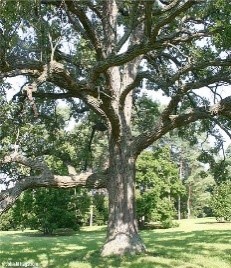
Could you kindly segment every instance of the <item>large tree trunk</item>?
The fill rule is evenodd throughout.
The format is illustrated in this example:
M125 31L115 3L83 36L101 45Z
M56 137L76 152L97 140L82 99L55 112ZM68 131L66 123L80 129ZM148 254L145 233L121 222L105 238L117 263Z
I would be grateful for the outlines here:
M192 191L192 186L189 182L188 187L188 191L187 206L187 218L190 219L191 217L191 199L192 195L191 197Z
M111 146L110 155L110 162L109 175L110 175L108 187L109 197L109 213L108 228L107 239L102 251L102 256L115 255L122 255L126 253L134 254L145 251L145 247L138 233L138 227L136 219L135 206L135 193L134 189L135 167L135 159L131 156L126 147L118 143Z

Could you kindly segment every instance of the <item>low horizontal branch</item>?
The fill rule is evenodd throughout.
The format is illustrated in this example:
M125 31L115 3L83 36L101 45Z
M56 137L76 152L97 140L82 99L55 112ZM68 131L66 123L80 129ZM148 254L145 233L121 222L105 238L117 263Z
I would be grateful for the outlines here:
M31 168L34 171L40 172L40 174L35 176L26 176L16 182L14 186L6 190L0 191L0 214L1 214L8 210L15 202L22 193L24 191L28 189L33 189L43 187L62 188L66 188L83 187L91 189L107 188L108 175L106 170L100 173L86 172L82 172L78 174L71 174L64 176L53 174L46 164L40 160L36 159L27 158L18 153L15 153L5 157L1 163L4 164L12 162L16 162L24 165Z

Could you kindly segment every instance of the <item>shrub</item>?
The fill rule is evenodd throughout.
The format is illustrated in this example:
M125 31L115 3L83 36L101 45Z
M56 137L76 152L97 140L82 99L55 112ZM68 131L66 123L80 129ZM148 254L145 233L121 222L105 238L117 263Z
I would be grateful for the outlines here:
M3 231L7 231L13 229L14 229L14 225L13 221L12 210L8 210L8 211L1 215L0 224L0 230Z
M211 203L212 210L214 215L218 221L223 221L223 220L227 221L231 221L231 180L230 180L223 182L214 188L212 196Z

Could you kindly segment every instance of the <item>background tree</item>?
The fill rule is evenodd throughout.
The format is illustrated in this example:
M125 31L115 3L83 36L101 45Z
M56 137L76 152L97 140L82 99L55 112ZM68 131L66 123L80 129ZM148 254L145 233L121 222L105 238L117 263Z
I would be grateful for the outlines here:
M60 189L38 189L30 191L26 191L21 199L17 202L13 209L13 215L12 215L15 225L19 228L28 228L35 229L40 231L44 234L52 234L56 230L60 228L69 228L74 230L78 230L80 226L84 224L89 216L90 199L86 192L75 191Z
M201 166L201 164L197 162L194 163L199 164L199 165L192 166L191 173L190 175L184 183L186 185L187 189L187 218L195 217L199 217L212 216L210 204L211 194L211 192L215 184L213 177L208 170L206 171L205 167Z
M104 192L98 192L94 193L92 202L93 204L93 225L104 225L107 223L108 219L108 199L107 194L104 190Z
M139 157L137 161L136 186L138 194L137 203L137 212L139 221L142 225L146 222L161 222L163 226L167 228L173 226L173 220L176 216L175 204L179 195L184 195L184 188L180 180L177 166L171 159L171 155L169 145L162 148L156 148L149 151L144 151Z
M229 180L222 182L221 184L216 186L213 191L211 202L211 206L215 217L216 217L218 221L231 221L231 181Z
M12 213L12 209L9 210L2 215L1 214L0 229L2 231L8 231L13 229L13 230L17 229L17 225L14 223L14 219Z
M214 150L212 144L208 144L205 140L204 133L200 131L198 131L191 135L189 141L182 140L182 138L177 138L173 136L175 142L170 141L172 148L172 156L174 160L178 163L181 180L186 189L186 194L181 200L181 212L183 217L191 218L189 217L207 216L211 215L211 211L209 203L211 195L211 191L215 183L214 179L207 163L207 166L204 161L202 162L199 161L201 157L201 153L206 150Z
M175 0L162 3L156 0L150 1L129 1L123 2L114 0L78 1L5 1L0 2L1 14L1 30L0 77L3 81L3 96L9 87L4 87L7 77L23 76L26 80L20 91L13 97L12 102L15 108L1 118L6 126L10 120L16 126L8 133L4 132L4 138L10 135L8 144L1 153L4 172L20 165L24 167L21 174L14 172L11 184L1 195L1 212L7 210L25 189L39 187L74 187L82 185L89 187L107 187L109 194L109 215L107 239L102 251L102 255L144 252L145 247L139 236L135 214L135 198L134 193L135 163L138 156L142 151L171 130L188 125L199 120L204 128L210 128L211 132L215 126L212 120L229 135L230 123L230 97L222 98L219 86L230 84L230 42L226 42L230 35L230 2L226 0L215 2L211 0ZM31 147L22 142L10 152L11 145L18 145L17 125L36 124L46 130L46 134L53 139L59 131L56 127L47 128L55 122L55 108L57 99L65 99L76 112L82 112L89 109L96 113L102 122L107 126L108 158L99 172L89 171L80 173L58 174L49 168L40 155L40 161L25 149ZM133 131L132 113L141 84L154 92L159 91L169 98L169 102L150 125L146 126L138 136ZM47 142L43 136L33 144L33 152L38 144L43 145ZM206 99L204 92L206 87L213 96L211 100ZM66 156L69 167L72 158ZM52 151L46 153L52 155Z

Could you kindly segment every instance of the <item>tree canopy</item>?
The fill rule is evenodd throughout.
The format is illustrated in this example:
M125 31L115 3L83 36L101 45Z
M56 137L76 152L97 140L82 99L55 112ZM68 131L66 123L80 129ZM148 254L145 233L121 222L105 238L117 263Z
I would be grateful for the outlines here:
M139 154L164 135L176 128L184 129L196 121L200 121L194 131L207 130L212 133L218 125L230 138L231 99L229 95L230 75L230 40L231 36L230 17L231 3L227 0L171 0L167 1L155 0L146 1L92 0L76 1L72 0L10 1L3 0L0 4L1 13L0 26L0 58L1 104L2 110L0 114L1 130L1 164L3 173L14 170L14 183L0 194L0 212L7 210L25 189L39 187L106 187L109 193L109 215L107 240L101 255L120 254L127 252L141 252L146 249L138 235L137 223L134 211L135 198L134 193L135 163ZM103 124L108 152L101 169L93 168L79 174L73 169L76 165L68 151L55 157L62 158L67 167L64 173L58 174L47 165L45 157L56 152L48 148L52 140L58 138L60 127L66 137L65 126L57 115L56 106L58 100L64 100L69 105L72 118L79 120L89 111L94 112L98 123ZM160 92L169 99L164 107L146 106L146 110L140 113L143 118L138 118L133 115L145 88L154 95ZM25 82L20 90L7 102L7 93L11 88L8 78L23 77ZM34 141L33 125L41 137ZM140 128L134 128L135 121L139 123ZM47 146L48 150L37 150ZM147 117L148 112L154 115ZM222 91L228 94L222 96ZM103 130L97 126L97 131Z

